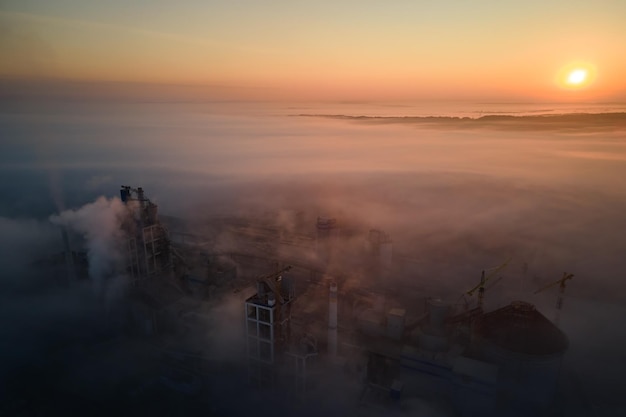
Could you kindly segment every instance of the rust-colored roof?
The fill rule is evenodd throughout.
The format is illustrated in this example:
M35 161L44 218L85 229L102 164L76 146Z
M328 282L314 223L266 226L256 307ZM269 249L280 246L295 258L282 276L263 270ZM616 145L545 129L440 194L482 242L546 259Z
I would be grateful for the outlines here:
M566 335L531 304L525 302L517 301L507 306L483 315L478 321L476 331L479 336L501 348L513 352L531 355L551 355L565 352L568 346L568 340Z

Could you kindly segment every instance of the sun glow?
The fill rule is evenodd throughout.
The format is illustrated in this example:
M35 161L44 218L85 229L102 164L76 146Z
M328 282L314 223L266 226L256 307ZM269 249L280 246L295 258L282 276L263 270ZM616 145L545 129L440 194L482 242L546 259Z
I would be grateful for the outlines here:
M560 69L557 75L556 83L561 89L574 90L578 90L585 89L591 85L595 79L596 72L594 66L588 63L582 62L576 62L565 66Z
M587 78L587 71L583 69L576 69L572 71L568 75L567 79L567 83L571 85L579 85L583 83L584 83Z

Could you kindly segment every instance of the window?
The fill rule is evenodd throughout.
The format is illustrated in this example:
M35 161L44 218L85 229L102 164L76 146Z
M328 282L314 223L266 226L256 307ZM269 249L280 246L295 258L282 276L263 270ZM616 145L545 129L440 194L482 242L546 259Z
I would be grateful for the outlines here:
M248 335L254 336L258 336L257 331L257 322L252 320L247 320L247 327Z
M253 319L257 319L257 309L255 306L248 304L246 304L247 313L247 317Z
M249 337L248 340L248 353L249 357L256 358L258 358L258 348L257 339L255 338Z
M271 340L271 329L270 325L264 324L259 323L259 337L264 339Z
M270 323L271 321L271 311L268 309L262 308L258 308L259 315L258 319L263 322Z

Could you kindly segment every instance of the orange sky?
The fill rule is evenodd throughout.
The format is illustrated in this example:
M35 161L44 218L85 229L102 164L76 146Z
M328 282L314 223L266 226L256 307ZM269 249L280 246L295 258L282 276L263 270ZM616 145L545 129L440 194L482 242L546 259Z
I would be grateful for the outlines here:
M41 79L139 82L163 84L203 85L220 92L220 97L263 99L462 99L571 101L600 100L626 100L626 24L626 1L529 1L523 2L491 1L385 2L368 0L336 2L256 1L187 1L176 4L162 0L127 2L6 0L0 6L0 53L0 76ZM593 69L593 79L583 88L566 88L557 80L564 68L579 65Z

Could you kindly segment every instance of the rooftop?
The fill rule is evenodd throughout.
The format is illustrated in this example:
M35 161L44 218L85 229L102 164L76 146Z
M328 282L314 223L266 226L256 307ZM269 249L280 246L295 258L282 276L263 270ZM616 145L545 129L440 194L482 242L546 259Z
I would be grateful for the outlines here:
M477 332L480 336L495 345L512 352L534 355L551 355L565 352L568 346L568 340L564 333L542 314L531 304L525 302L517 301L509 305L484 315L478 323Z

